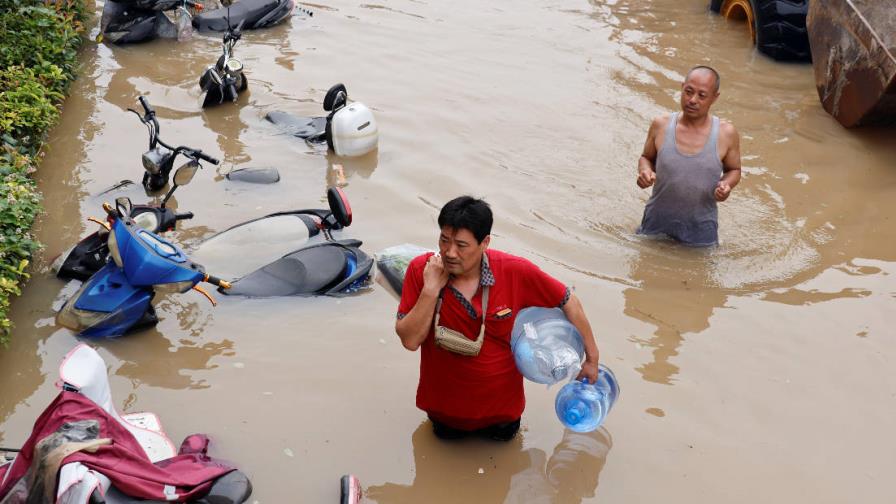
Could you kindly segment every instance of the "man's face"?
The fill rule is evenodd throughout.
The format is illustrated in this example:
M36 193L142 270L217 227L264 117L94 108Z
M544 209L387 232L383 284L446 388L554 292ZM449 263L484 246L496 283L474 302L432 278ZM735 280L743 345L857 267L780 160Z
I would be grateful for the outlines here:
M710 71L695 70L691 74L682 85L682 90L680 102L683 114L687 117L692 119L696 119L704 117L709 113L710 108L720 94L715 91L715 77Z
M441 229L439 240L439 250L445 269L451 274L456 276L468 273L479 267L483 254L487 248L491 236L486 236L480 244L470 230L463 228L458 229L446 226Z

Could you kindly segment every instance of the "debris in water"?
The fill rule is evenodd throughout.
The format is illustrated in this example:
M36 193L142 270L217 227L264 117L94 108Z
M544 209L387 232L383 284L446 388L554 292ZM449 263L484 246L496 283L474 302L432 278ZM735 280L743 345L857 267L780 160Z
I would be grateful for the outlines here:
M478 470L478 474L484 474L485 472L483 468L481 466Z
M294 454L292 450L288 448L286 448L283 450L285 455L291 458L294 458Z

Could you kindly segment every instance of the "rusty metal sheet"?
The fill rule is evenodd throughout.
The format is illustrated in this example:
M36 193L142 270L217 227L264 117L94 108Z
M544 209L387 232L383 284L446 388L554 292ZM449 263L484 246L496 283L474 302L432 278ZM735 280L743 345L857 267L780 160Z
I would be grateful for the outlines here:
M824 108L846 127L865 125L896 125L896 0L815 0L810 3L807 22L817 89Z

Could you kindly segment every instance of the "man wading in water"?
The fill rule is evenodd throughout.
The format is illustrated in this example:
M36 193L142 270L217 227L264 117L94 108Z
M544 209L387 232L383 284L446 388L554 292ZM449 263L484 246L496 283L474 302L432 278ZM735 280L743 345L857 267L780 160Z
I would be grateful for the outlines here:
M526 307L559 307L582 336L586 357L578 377L595 384L598 374L598 350L590 325L579 300L565 285L542 271L528 260L489 248L493 218L488 203L464 195L447 203L439 214L439 254L426 253L410 261L403 285L396 330L405 348L422 352L416 405L429 415L436 435L441 438L456 438L471 434L481 435L498 440L511 440L518 430L525 403L522 375L517 369L510 346L511 333L516 315Z
M709 115L710 108L719 96L720 77L714 69L704 66L696 66L690 70L683 84L680 102L682 112L655 118L650 127L642 155L639 159L637 185L642 188L655 186L646 207L638 233L646 235L667 235L685 244L696 246L716 245L718 241L717 202L724 202L741 179L741 166L739 136L733 125L721 122L718 117Z

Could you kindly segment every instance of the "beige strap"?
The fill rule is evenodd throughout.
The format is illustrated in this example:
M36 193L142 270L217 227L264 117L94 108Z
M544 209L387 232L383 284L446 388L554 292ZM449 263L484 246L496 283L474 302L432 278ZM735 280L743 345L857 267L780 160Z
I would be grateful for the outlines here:
M483 291L481 301L482 320L479 335L476 341L478 341L484 338L485 326L485 322L488 304L489 294L489 286L482 286ZM439 295L435 313L434 330L438 330L440 318L440 312L443 298L444 288Z

